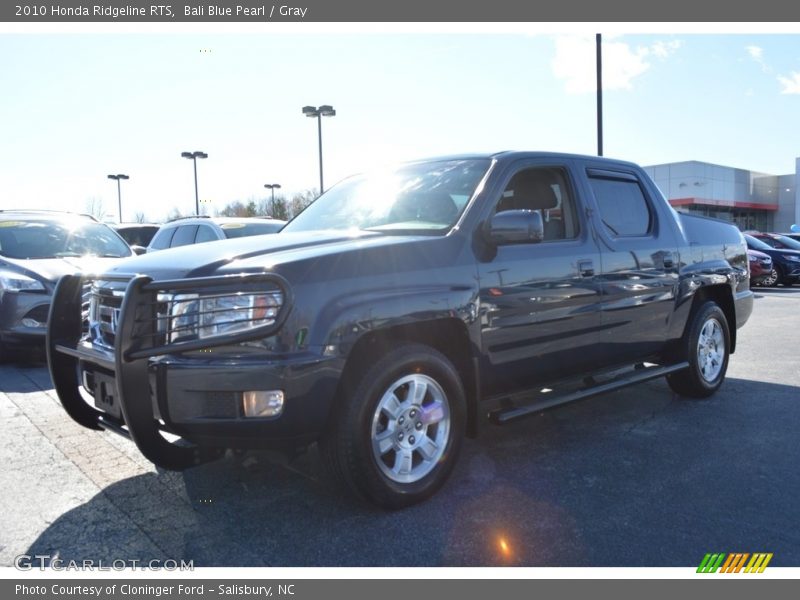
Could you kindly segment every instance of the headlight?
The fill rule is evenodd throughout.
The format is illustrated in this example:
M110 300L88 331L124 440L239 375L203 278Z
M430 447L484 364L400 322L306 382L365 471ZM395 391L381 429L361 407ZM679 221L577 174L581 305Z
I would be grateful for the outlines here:
M271 292L248 292L206 295L200 294L175 294L170 303L168 333L170 342L202 339L214 336L239 333L252 329L274 323L283 302L283 293L276 291Z
M40 281L33 279L25 275L8 271L0 271L0 288L9 291L44 291L45 287Z

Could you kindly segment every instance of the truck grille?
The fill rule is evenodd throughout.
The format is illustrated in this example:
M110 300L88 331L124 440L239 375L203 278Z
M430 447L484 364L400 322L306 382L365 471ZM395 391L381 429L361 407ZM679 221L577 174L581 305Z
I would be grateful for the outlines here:
M109 348L113 348L115 343L117 326L126 286L126 282L97 280L89 283L88 330L89 336L93 344L97 344Z
M104 344L113 347L115 341L116 331L123 297L98 295L96 319L99 341Z
M103 281L99 280L91 283L88 298L88 332L91 342L110 349L114 348L119 320L127 282L117 281ZM168 316L168 303L164 301L157 304L156 313L156 330L159 334L165 332ZM162 335L157 335L156 343L163 343Z
M89 310L89 331L92 342L106 347L113 348L115 340L117 325L124 292L125 291L106 288L98 288L95 283L91 290Z
M89 330L89 316L91 293L92 284L88 282L84 282L82 286L81 305L81 309L82 329L83 335L87 335Z

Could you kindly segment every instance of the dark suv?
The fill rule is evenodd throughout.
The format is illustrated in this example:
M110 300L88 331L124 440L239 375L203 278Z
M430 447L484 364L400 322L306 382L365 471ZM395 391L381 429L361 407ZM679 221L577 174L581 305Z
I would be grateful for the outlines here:
M60 282L49 331L49 364L56 390L68 414L88 428L112 430L132 438L144 455L163 468L182 469L216 457L226 448L280 447L294 450L318 441L328 474L356 493L384 507L402 507L429 497L444 483L455 464L464 435L476 435L488 419L497 424L659 376L681 396L708 397L722 385L738 329L750 316L753 302L745 243L739 230L725 222L674 212L642 169L632 163L572 155L508 152L427 160L348 179L330 189L276 235L237 239L139 256L92 278L66 277ZM79 299L87 290L91 297L88 318L82 321ZM182 444L166 439L162 431L182 437Z
M162 226L154 236L147 248L147 252L213 241L258 235L278 233L287 222L277 219L251 218L199 217L188 217L176 219Z
M161 226L157 224L145 223L120 223L111 225L131 247L141 248L145 249Z

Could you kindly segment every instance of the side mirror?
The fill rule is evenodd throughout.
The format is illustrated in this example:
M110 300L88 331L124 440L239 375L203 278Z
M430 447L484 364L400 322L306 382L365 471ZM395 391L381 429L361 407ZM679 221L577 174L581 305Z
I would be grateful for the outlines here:
M491 219L488 230L489 240L496 245L502 245L522 243L537 243L542 241L544 237L544 227L542 218L539 212L528 210L510 210L497 213Z
M146 248L142 246L138 245L132 245L131 248L136 255L141 255L145 253L146 253Z

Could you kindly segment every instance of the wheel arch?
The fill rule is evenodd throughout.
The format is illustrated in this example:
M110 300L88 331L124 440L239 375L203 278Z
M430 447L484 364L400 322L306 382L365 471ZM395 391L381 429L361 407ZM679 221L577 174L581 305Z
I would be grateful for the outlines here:
M695 293L693 299L689 317L685 326L683 334L685 336L687 330L691 323L691 318L702 305L707 301L713 301L721 308L727 320L730 337L730 352L732 355L735 351L737 337L736 314L733 296L730 286L723 284L701 286Z
M346 394L355 380L356 374L364 369L365 365L375 361L400 344L409 343L417 343L433 348L450 360L458 372L462 382L467 403L467 436L476 438L478 430L478 374L474 358L474 353L467 326L461 319L449 318L390 326L365 333L358 338L348 354L337 391L336 403Z

